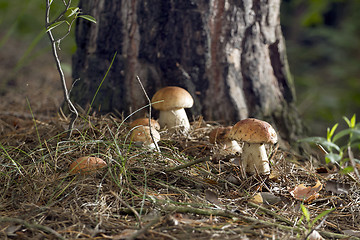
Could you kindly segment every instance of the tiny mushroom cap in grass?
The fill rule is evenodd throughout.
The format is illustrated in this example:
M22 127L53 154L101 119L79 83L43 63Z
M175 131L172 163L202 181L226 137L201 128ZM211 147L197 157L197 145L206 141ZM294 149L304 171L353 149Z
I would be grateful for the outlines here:
M69 173L72 174L76 174L87 175L91 174L104 167L108 165L107 164L103 159L96 157L92 157L86 156L84 157L80 157L71 163L69 167Z
M182 88L174 86L169 86L161 89L157 91L154 95L152 99L153 108L160 111L159 118L159 123L162 128L174 129L183 131L184 133L188 132L190 128L190 124L184 108L191 108L194 102L192 97L189 92Z
M130 127L133 128L137 126L149 126L149 118L139 118L135 120L130 123ZM151 127L155 128L156 130L160 130L160 126L158 122L159 121L157 121L153 119L151 119Z
M264 144L274 144L278 141L276 132L272 126L268 123L264 121L252 118L248 118L240 121L234 125L230 133L228 138L244 142L241 157L241 163L245 171L250 174L257 173L266 175L270 173L270 169L269 162Z
M213 144L218 144L224 150L225 154L234 154L238 152L241 152L241 148L239 144L234 140L229 139L228 135L233 127L229 126L227 127L218 127L213 129L209 134L209 142Z
M156 146L153 140L157 143L159 140L160 142L160 135L158 131L155 128L147 126L140 126L132 130L131 139L134 142L138 142L142 144L142 145L151 149L156 149ZM153 137L153 139L152 140L151 134Z

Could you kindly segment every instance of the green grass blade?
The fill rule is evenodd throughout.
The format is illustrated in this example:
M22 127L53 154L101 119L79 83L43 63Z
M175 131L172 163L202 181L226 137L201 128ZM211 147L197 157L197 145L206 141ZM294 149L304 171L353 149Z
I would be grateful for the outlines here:
M311 222L311 226L314 226L316 222L325 216L329 214L335 210L337 208L332 208L328 210L326 210L322 212L314 218L315 219Z
M308 223L310 222L310 213L306 207L302 204L300 206L303 214L305 218Z
M12 158L8 152L1 143L0 145L1 149L3 150L7 158L10 159L17 170L21 175L24 175L21 170L17 162Z
M100 89L108 74L115 60L117 53L116 51L115 53L109 67L108 68L106 73L98 87L95 94L94 95L92 100L90 104L89 110L88 110L87 114L88 116L90 112L96 97Z

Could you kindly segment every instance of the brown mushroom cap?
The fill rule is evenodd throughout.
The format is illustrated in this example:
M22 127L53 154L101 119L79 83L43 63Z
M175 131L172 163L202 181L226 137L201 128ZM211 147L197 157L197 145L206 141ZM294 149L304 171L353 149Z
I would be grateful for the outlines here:
M212 130L209 134L209 142L213 144L216 143L223 141L230 140L228 137L228 135L233 127L229 126L227 127L218 127Z
M154 103L153 107L158 110L163 111L167 111L175 109L187 108L191 108L192 107L194 102L192 97L189 92L182 88L174 86L169 86L161 89L156 92L152 98L151 102ZM163 101L161 102L157 102L159 101Z
M135 120L130 123L130 127L133 128L137 126L149 126L149 118L140 118ZM159 121L157 121L153 119L151 119L151 127L155 128L156 130L160 130L160 126L158 122Z
M150 127L148 126L140 126L142 127L135 128L132 132L131 137L132 141L137 142L142 142L146 144L148 144L152 143L152 139L150 133ZM160 135L158 131L154 128L152 128L151 131L152 134L155 142L160 140Z
M85 175L90 174L101 168L105 167L107 164L103 159L96 157L92 157L84 156L86 157L81 157L72 162L69 167L69 173L74 174L81 173L79 174Z
M258 144L264 143L275 144L277 141L277 136L276 132L272 126L268 123L264 121L252 118L248 118L240 121L235 124L232 128L231 132L229 134L229 138L240 141L251 143L260 143Z

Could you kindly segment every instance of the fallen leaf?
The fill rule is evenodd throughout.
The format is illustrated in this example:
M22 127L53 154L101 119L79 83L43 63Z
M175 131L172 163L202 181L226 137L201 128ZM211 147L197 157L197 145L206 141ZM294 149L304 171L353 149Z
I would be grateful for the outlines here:
M338 194L347 194L350 188L350 184L335 182L337 181L327 181L325 186L325 190L328 191Z
M277 196L276 197L273 193L269 192L261 192L261 195L264 203L270 205L277 203L281 201L281 198Z
M230 182L231 183L235 184L236 185L240 185L241 183L241 182L238 177L232 176L234 175L230 175L228 176L227 176L226 180Z
M16 232L20 230L22 227L22 225L11 225L9 226L5 229L5 231L6 235L10 237L12 237L17 236Z
M250 200L250 201L258 204L262 204L263 203L263 199L261 193L256 193Z
M218 197L217 193L214 192L210 190L205 190L205 196L206 200L207 200L212 203L216 205L220 205L222 204L218 198Z
M293 190L289 191L290 193L295 199L300 200L306 202L304 203L310 202L314 200L319 197L319 193L318 193L322 188L323 185L319 182L321 181L317 181L316 185L312 187L306 187L305 185L301 184L295 187Z
M261 192L257 193L249 200L255 203L260 204L264 203L268 205L271 205L281 201L281 198L269 192Z

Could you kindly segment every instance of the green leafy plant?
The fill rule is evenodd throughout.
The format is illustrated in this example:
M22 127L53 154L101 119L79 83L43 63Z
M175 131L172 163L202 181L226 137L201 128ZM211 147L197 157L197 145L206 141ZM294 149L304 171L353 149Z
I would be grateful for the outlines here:
M305 206L305 205L302 204L300 205L302 213L303 214L299 221L300 223L304 221L304 219L305 219L307 223L307 227L310 229L314 227L318 220L319 220L324 217L336 209L334 208L333 208L326 210L322 212L318 215L312 220L311 219L311 215L309 211Z
M350 120L344 116L343 118L347 124L348 128L340 131L336 133L339 124L337 123L331 128L327 128L327 133L326 137L310 137L299 140L303 142L315 143L324 150L325 154L325 158L327 163L338 163L341 165L346 162L350 160L349 157L352 153L349 152L353 149L360 150L360 123L356 123L356 114L354 114ZM342 171L347 172L354 171L353 166L349 166L342 169ZM360 163L360 160L353 158L354 161ZM347 139L344 138L347 137Z
M50 40L53 54L60 77L64 93L65 101L67 103L72 116L69 126L69 130L68 135L70 139L73 129L74 123L78 116L78 112L74 105L71 101L69 92L66 85L66 81L58 54L59 47L62 40L66 38L69 34L72 26L76 19L80 17L92 22L96 24L96 20L92 16L86 15L81 15L81 10L77 7L71 7L71 0L63 1L64 6L64 10L52 21L50 21L50 13L51 7L54 1L52 0L46 0L46 8L45 15L46 27L46 31ZM64 23L68 24L67 31L59 37L55 38L52 31L57 27Z
M302 213L302 215L300 219L299 220L298 224L304 223L305 225L304 218L306 222L306 227L308 231L307 236L309 236L313 230L315 230L319 228L323 223L329 214L335 210L335 208L333 208L326 210L323 211L319 214L312 220L311 219L311 215L309 211L306 207L305 205L301 204L300 206ZM324 219L316 226L314 225L321 219ZM304 238L307 239L307 238L308 237Z
M52 22L53 23L48 24L47 29L47 31L50 31L59 26L65 23L68 25L68 31L70 31L72 25L77 18L82 18L94 23L96 23L96 19L93 17L89 15L82 15L81 12L80 8L76 7L69 7ZM49 6L51 5L52 1L49 2L51 2Z

